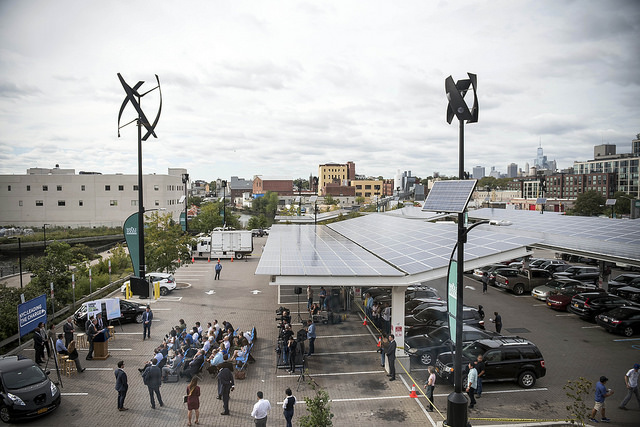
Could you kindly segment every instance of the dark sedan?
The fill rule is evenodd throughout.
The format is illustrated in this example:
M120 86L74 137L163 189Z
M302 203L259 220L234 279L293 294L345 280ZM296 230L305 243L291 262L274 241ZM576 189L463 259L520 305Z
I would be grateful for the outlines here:
M608 331L630 337L635 334L640 332L640 307L630 306L624 306L596 316L596 323Z
M20 356L2 356L0 360L0 420L6 423L12 423L18 420L35 418L51 412L58 408L61 402L61 395L59 389L48 377L49 371L45 372L30 359Z
M414 315L405 316L405 336L412 336L426 333L434 327L447 326L448 318L447 306L433 306L425 309ZM482 328L483 326L480 315L476 309L472 307L464 307L463 312L463 323Z
M119 319L121 323L129 322L142 323L142 317L146 307L126 300L120 299L120 309L121 315ZM84 330L87 319L86 305L82 305L73 315L75 325ZM106 305L102 303L102 313L103 319L107 319Z
M431 330L426 334L408 337L404 340L404 349L406 354L419 360L422 365L433 365L438 355L443 352L448 351L453 351L454 344L450 339L449 330L448 326L442 326ZM462 337L463 345L466 345L476 340L488 338L499 335L498 333L483 330L467 325L463 325Z
M612 294L596 292L579 293L573 297L568 307L568 311L577 315L583 319L588 320L593 320L597 315L629 303L627 300Z
M608 282L608 291L613 294L618 294L618 289L625 287L631 287L640 288L640 275L623 274Z

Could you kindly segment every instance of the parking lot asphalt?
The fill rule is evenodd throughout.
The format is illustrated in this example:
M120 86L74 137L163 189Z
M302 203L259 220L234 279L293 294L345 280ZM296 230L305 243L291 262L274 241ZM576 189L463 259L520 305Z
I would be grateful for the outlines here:
M242 330L256 326L257 338L253 352L256 362L248 366L247 380L236 380L236 389L231 396L231 417L223 417L221 401L215 399L217 392L217 381L205 372L201 387L200 426L253 426L250 413L259 389L272 405L268 425L285 425L281 405L286 387L291 387L299 403L296 407L294 423L305 413L304 396L314 396L313 388L306 382L298 383L299 376L276 369L276 310L279 304L277 288L268 284L268 277L254 275L259 256L254 256L245 261L222 261L224 267L219 281L213 281L213 262L201 261L180 268L175 275L180 287L167 296L151 302L154 317L151 340L141 341L142 326L137 324L118 325L115 340L110 342L110 358L104 361L85 361L86 349L80 353L86 372L62 378L62 406L52 414L28 424L39 426L187 425L187 412L182 400L187 384L184 380L161 386L165 407L151 410L147 391L137 370L153 355L153 350L174 324L182 317L188 325L226 320ZM568 400L562 388L567 380L585 376L595 382L600 375L607 375L616 394L608 399L607 417L614 419L612 425L636 426L640 411L630 403L628 412L616 409L625 394L623 375L640 357L640 338L632 342L608 333L571 315L554 312L529 296L518 297L494 288L483 295L478 282L465 276L465 303L472 305L483 304L488 319L496 309L503 316L504 334L514 332L537 343L545 358L548 373L530 390L521 389L514 383L487 384L476 408L468 413L474 426L506 424L501 419L565 419ZM412 383L420 387L426 379L426 368L415 361L405 368L397 364L398 381L389 382L376 351L376 330L364 325L355 305L340 325L317 325L316 353L308 361L308 375L330 394L334 426L393 425L415 426L436 425L444 419L447 395L454 389L438 380L435 392L435 404L440 412L427 413L424 409L426 400L418 390L419 398L409 398ZM129 390L125 404L130 411L117 412L114 369L118 360L124 360L129 379ZM443 280L432 283L442 295L446 295ZM289 302L293 320L297 317L297 303ZM25 350L24 354L33 358L33 350ZM302 325L292 326L297 331Z

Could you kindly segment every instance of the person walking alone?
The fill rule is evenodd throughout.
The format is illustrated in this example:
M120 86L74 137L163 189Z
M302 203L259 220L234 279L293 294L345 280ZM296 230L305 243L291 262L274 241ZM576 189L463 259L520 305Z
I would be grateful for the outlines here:
M294 415L294 407L296 403L296 398L292 394L290 387L285 390L286 397L283 402L283 414L285 418L286 422L286 427L292 427L292 419Z
M115 389L118 393L117 403L118 411L125 411L129 408L124 407L124 403L126 396L128 388L128 382L127 375L123 368L124 368L124 361L120 360L117 364L117 368L114 372L116 379Z
M143 339L144 341L147 337L150 338L150 334L151 326L153 318L153 313L150 309L150 308L149 304L147 306L144 313L143 314Z
M496 331L498 333L500 333L502 328L502 319L499 313L497 311L495 312L494 313L494 319L492 320L495 325Z
M601 421L607 423L611 421L605 414L605 399L610 396L614 393L611 389L607 389L606 383L609 379L605 376L601 376L600 381L596 384L595 395L595 404L590 416L589 420L595 423L599 422L595 417L598 411L601 411Z
M396 350L397 346L394 335L392 333L389 337L389 343L386 349L386 353L389 365L389 381L394 381L396 375L395 368Z
M314 351L314 343L316 338L315 325L311 319L308 320L307 334L307 338L309 341L309 347L307 356L313 355Z
M218 399L223 399L223 411L220 415L230 415L229 408L230 393L234 388L234 380L233 375L229 369L225 367L220 370L218 376L218 392L219 394Z
M187 398L188 420L188 426L192 426L192 412L195 411L195 424L199 424L199 407L200 387L196 384L198 384L198 377L193 377L193 378L187 388Z
M271 409L271 406L269 401L263 398L263 392L258 390L257 395L258 400L254 405L252 410L251 415L254 419L255 425L259 427L266 427L267 423L267 418L268 414Z
M222 266L219 260L218 260L216 265L215 266L215 275L214 280L220 280L220 275L222 268Z
M154 392L157 397L160 407L164 406L160 392L162 374L160 368L157 366L158 360L153 357L151 365L147 367L143 373L143 377L145 385L147 385L149 392L151 407L152 409L156 409L154 397Z
M627 394L621 403L619 407L620 409L627 410L626 405L630 400L635 393L635 395L637 400L640 407L640 398L638 390L638 383L640 364L636 363L625 375L624 379L628 391Z

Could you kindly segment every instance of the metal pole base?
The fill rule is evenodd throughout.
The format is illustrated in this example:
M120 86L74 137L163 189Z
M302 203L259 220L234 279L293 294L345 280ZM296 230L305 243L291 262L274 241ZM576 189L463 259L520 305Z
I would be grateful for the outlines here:
M447 418L442 425L453 427L465 427L469 426L467 409L468 401L465 395L462 393L453 392L448 395L447 402Z

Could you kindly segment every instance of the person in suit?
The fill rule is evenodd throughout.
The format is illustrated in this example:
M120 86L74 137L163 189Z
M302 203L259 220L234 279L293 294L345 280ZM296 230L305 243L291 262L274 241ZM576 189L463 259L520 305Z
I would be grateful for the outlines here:
M35 361L37 364L41 364L44 362L44 358L45 342L43 336L41 332L40 326L35 328L33 337L35 353Z
M388 360L389 368L389 372L388 376L390 376L389 381L395 381L395 370L396 348L397 346L394 335L390 333L389 338L389 343L387 347L386 352Z
M96 336L98 333L98 331L96 327L96 319L94 318L89 324L89 325L87 329L87 338L89 342L89 349L88 353L86 357L86 360L92 360L93 358L94 344L94 340Z
M200 348L196 354L189 364L187 369L184 374L187 378L189 382L193 376L198 374L205 360L204 352Z
M143 314L143 339L144 341L147 337L150 338L151 322L152 324L153 315L152 311L151 311L149 306L147 306L145 311Z
M234 380L233 375L229 369L225 367L221 369L218 375L218 398L223 400L223 411L220 415L230 415L229 408L230 393L234 388Z
M125 411L129 409L124 406L124 402L127 392L128 388L128 384L127 375L123 368L124 368L124 361L120 360L117 364L117 368L114 372L116 379L115 389L118 391L117 405L119 411Z
M102 314L101 312L96 315L96 328L100 331L104 329L105 329L106 325L103 319Z
M67 318L67 322L63 325L63 329L65 341L65 346L68 347L70 342L74 339L74 335L75 329L71 316Z
M168 379L168 375L177 373L179 368L182 363L184 355L181 349L177 349L175 356L171 361L171 365L166 365L162 367L162 380L165 381Z
M151 408L155 410L154 392L157 397L160 407L164 406L160 392L162 373L160 369L157 365L157 359L154 358L151 365L144 370L143 375L143 379L145 384L148 388L150 397Z

